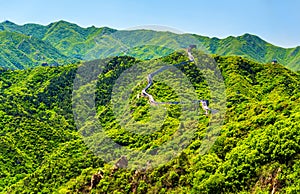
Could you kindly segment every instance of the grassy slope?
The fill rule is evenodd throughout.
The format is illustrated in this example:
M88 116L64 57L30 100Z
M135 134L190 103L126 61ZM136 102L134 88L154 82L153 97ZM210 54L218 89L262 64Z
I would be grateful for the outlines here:
M71 108L72 82L75 75L76 66L69 66L54 68L44 67L23 71L5 71L1 73L0 81L1 103L0 109L1 143L1 170L0 187L4 194L10 191L14 193L27 192L42 192L79 193L88 190L91 175L102 169L105 176L93 192L109 192L118 191L122 193L134 190L140 193L161 191L191 193L210 193L252 191L261 191L269 192L273 184L277 185L279 190L285 192L292 191L296 192L300 190L299 159L300 148L299 119L299 92L300 76L286 69L280 65L260 64L237 57L215 57L225 79L227 98L227 107L226 120L219 137L209 153L202 156L199 152L207 121L205 117L198 118L204 125L200 125L190 146L178 157L159 167L135 174L134 170L123 169L110 176L112 166L105 165L86 148L75 128ZM103 124L115 141L135 147L156 145L156 139L165 139L172 128L157 132L153 139L141 138L137 136L131 136L125 131L113 130L119 128L110 114L110 97L109 92L114 81L122 71L121 67L128 67L135 63L132 59L123 57L114 60L99 81L105 83L98 86L97 95L102 97L97 100ZM138 102L132 94L131 99L134 117L139 120L147 119L144 112L148 109L148 101L142 98ZM202 77L196 70L189 71L195 67L191 64L182 69L191 80L196 88L206 87ZM155 97L161 100L176 99L176 96L171 96L167 99L163 99L171 90L164 85L158 83L150 90L152 94L162 94ZM176 54L163 60L172 63L177 61L184 60L183 56ZM169 117L176 120L176 106L169 108ZM140 87L147 83L143 83L133 91L138 92ZM281 169L276 178L277 170Z

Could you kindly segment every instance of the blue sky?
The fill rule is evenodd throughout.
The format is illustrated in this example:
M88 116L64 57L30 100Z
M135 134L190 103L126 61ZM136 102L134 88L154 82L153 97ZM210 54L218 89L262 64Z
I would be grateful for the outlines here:
M146 25L160 25L174 28L187 33L194 33L211 37L216 37L223 38L231 35L235 36L247 33L255 34L269 42L282 47L291 47L300 46L300 1L296 0L190 0L109 0L105 1L101 0L0 0L0 21L9 20L18 24L31 23L48 24L55 21L64 20L75 23L84 27L94 25L98 27L107 26L118 29L124 29L137 26Z

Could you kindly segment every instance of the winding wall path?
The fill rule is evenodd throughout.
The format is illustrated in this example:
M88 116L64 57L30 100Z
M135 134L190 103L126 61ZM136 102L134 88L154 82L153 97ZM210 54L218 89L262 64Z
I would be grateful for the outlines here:
M151 94L147 93L147 91L151 86L153 83L153 77L157 74L167 69L171 68L171 66L165 66L152 73L148 74L147 79L148 83L146 87L141 92L143 96L148 98L150 103L150 104L154 105L163 104L183 104L180 102L159 102L155 101L155 100ZM173 65L175 66L178 66L189 63L194 61L194 58L191 52L192 50L192 46L188 47L187 52L189 60L189 61L182 62L178 64ZM208 115L208 111L210 110L208 106L209 105L208 100L196 100L192 102L195 103L199 103L199 101L202 105L203 110L205 110L206 114L207 115Z

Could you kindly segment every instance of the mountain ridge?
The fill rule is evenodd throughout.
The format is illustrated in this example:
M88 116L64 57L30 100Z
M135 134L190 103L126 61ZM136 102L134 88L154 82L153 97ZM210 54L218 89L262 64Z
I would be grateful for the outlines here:
M110 56L123 55L124 51L129 48L131 56L143 59L155 58L168 55L171 51L168 49L163 49L158 52L155 51L159 46L175 48L186 47L178 38L187 38L194 37L198 42L198 46L208 53L226 56L236 55L260 62L265 63L272 61L275 58L283 65L295 71L300 71L300 46L293 48L283 48L269 43L258 36L247 33L239 36L231 36L221 39L220 38L203 36L195 34L176 34L172 32L165 32L149 30L136 30L130 31L113 29L108 27L97 27L93 26L84 28L74 23L61 20L47 25L31 24L18 25L12 22L8 21L0 23L0 31L10 31L35 37L57 49L61 54L70 58L70 60L91 60L99 58L103 58ZM29 61L23 61L22 67L35 66L31 64L25 64ZM0 65L5 67L7 65L3 61ZM152 54L148 55L144 50L148 50ZM149 48L149 45L160 45L158 46ZM172 43L171 38L176 42ZM39 61L40 65L44 61ZM2 55L0 58L4 58Z
M55 48L49 44L47 44L39 39L15 32L2 31L0 34L1 47L0 52L2 57L0 59L1 63L6 64L5 68L11 68L24 69L33 67L41 65L38 61L43 61L43 63L54 64L58 63L65 64L74 62L68 57L62 54Z

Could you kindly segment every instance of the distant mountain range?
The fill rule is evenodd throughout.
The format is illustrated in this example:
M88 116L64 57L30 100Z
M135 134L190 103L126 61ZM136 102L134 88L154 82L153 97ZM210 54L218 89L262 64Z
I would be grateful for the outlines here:
M83 28L75 24L64 21L55 22L45 26L37 24L32 24L18 25L8 21L0 23L0 66L13 69L23 69L41 65L62 65L70 63L75 63L76 61L97 59L117 55L128 55L142 59L150 59L165 56L177 49L188 47L187 42L191 42L209 53L227 56L232 55L242 56L263 63L267 63L276 58L279 63L295 71L300 71L300 47L292 48L282 48L271 44L254 35L246 34L236 37L231 36L224 39L211 38L194 34L177 34L169 32L154 31L148 30L135 30L129 31L112 29L107 27L98 28L94 27Z

